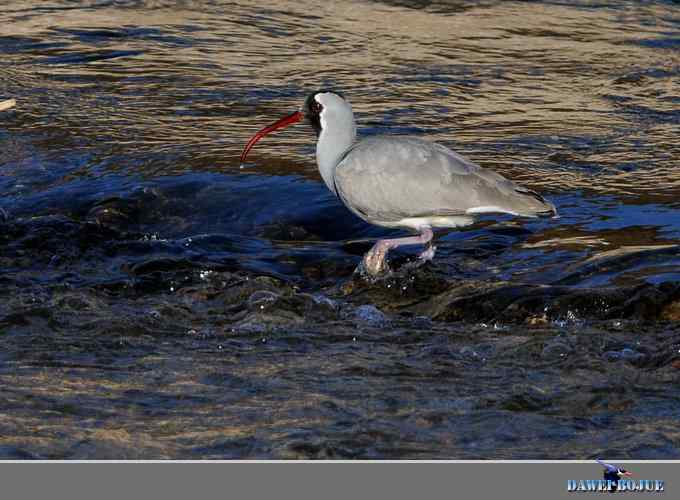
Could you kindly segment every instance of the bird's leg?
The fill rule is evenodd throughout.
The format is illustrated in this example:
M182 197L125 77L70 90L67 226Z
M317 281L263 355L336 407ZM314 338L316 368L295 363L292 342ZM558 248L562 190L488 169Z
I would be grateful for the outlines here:
M418 259L420 263L424 263L429 261L433 259L436 251L437 246L434 246L431 239L427 245L426 249L420 253Z
M428 244L432 242L433 234L431 227L420 227L420 234L416 236L383 240L379 240L365 255L362 263L364 268L369 275L376 276L388 269L386 261L386 257L389 250L405 245ZM434 248L430 244L427 250L421 254L421 258L425 257L425 259L434 257Z

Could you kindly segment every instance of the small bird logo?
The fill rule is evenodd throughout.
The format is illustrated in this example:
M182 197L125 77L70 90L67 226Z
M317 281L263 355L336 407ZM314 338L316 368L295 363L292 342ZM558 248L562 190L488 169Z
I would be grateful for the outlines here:
M628 477L632 476L632 473L624 469L612 464L606 463L599 459L595 461L604 467L604 479L611 482L611 492L618 490L618 481L623 477Z

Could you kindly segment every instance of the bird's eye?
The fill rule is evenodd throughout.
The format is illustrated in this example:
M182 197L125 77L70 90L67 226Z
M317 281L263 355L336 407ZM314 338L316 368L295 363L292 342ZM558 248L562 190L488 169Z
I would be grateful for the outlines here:
M311 111L316 114L320 114L321 110L322 112L323 107L321 104L314 100L311 105Z

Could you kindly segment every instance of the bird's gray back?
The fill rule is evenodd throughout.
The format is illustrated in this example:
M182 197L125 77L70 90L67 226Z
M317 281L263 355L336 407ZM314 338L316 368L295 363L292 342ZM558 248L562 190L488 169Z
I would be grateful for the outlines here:
M441 145L412 137L377 136L360 141L348 150L336 168L334 175L335 184L338 194L348 207L360 216L374 223L393 223L401 219L434 216L459 216L489 212L503 212L531 216L552 211L554 207L539 196L492 171L481 167Z

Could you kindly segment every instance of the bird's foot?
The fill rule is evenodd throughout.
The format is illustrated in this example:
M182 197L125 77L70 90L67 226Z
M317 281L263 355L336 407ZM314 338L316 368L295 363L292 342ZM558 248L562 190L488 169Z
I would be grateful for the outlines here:
M420 253L416 259L410 262L405 266L410 269L414 269L418 268L426 263L430 261L434 258L436 250L436 246L428 246L424 251Z
M436 250L436 246L428 246L426 250L419 254L418 258L418 262L421 264L430 261L434 258Z
M369 277L374 278L390 272L386 257L387 253L387 249L384 249L380 246L376 245L366 253L362 261L357 270L362 274L368 275Z

